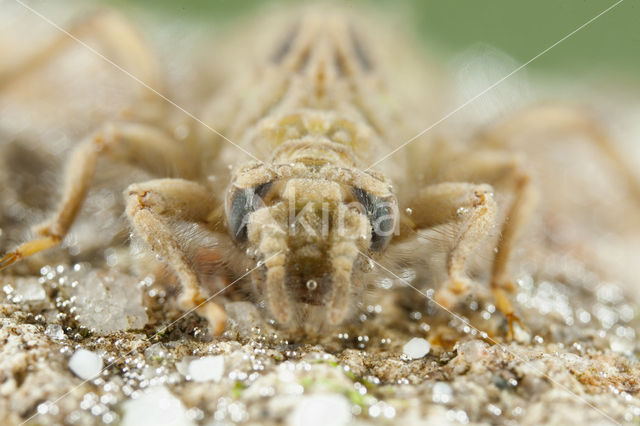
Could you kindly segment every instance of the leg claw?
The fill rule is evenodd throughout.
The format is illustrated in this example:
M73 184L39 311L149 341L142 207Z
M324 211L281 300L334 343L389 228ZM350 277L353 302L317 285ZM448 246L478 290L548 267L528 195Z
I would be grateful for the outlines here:
M516 322L523 330L527 330L523 322L522 321L516 314L512 313L507 313L505 315L508 321L509 329L509 330L507 334L507 339L512 341L515 335L514 330L515 332L515 330L514 326Z
M219 305L213 302L208 302L197 308L196 312L203 317L209 322L211 335L218 336L223 333L226 325L227 316L225 310Z
M2 270L6 268L16 262L19 258L18 253L14 252L9 252L11 253L8 253L0 259L0 270Z

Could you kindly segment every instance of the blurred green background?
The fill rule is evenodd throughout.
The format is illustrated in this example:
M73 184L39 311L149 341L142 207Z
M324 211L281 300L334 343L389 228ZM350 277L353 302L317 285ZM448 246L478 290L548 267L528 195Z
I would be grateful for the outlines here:
M411 27L432 44L446 51L457 52L476 43L485 43L503 51L520 62L525 62L614 4L617 0L407 0L402 1L384 0L355 1L345 1L341 3L401 10ZM622 3L532 63L528 69L574 74L586 76L607 71L630 77L637 83L636 75L640 70L640 0L624 0ZM209 20L228 20L266 3L256 0L103 0L115 6L127 7L133 4L154 12L182 19ZM286 0L280 3L302 3L299 1Z

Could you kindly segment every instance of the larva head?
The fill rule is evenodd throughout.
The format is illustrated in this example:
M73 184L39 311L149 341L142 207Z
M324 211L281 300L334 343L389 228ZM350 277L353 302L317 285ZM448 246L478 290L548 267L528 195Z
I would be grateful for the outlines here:
M368 260L365 255L374 256L384 251L395 230L397 211L395 197L390 193L380 197L350 183L307 175L302 177L290 176L277 179L269 179L257 184L238 186L237 181L228 190L226 208L228 228L235 241L254 257L255 262L260 265L252 274L253 285L258 294L265 297L270 311L280 324L291 327L300 327L296 320L309 321L311 310L320 311L320 321L335 326L345 320L363 288L362 275ZM313 327L320 328L325 324L314 324ZM318 318L317 311L313 318Z

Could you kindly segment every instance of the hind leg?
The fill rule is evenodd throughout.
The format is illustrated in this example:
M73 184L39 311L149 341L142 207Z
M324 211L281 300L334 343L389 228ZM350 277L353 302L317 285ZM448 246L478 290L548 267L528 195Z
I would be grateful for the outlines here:
M59 55L72 44L88 36L96 38L99 46L99 53L104 55L158 91L161 89L161 82L160 75L156 61L149 48L132 26L119 14L109 11L100 11L76 20L66 31L55 35L47 45L21 63L8 69L0 69L0 90L18 79L28 75L49 62Z
M615 143L599 123L597 119L593 117L585 110L575 107L559 104L543 104L525 110L504 121L481 132L477 137L478 147L508 148L514 139L519 135L546 134L563 135L584 135L584 141L594 145L610 162L618 172L636 199L640 203L640 183L631 165L620 152Z

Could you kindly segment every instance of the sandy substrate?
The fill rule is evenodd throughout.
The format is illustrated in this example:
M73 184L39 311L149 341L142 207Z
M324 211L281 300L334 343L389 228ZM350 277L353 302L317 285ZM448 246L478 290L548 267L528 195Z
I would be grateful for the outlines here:
M637 307L626 300L619 285L590 282L593 277L566 261L562 268L542 273L537 279L521 277L517 298L527 331L520 330L513 341L505 341L506 322L493 306L472 297L455 311L460 320L438 309L397 280L381 289L379 303L366 306L359 323L321 337L284 337L265 320L251 302L229 302L229 330L220 338L211 339L202 320L193 314L184 317L168 303L165 288L149 279L139 281L112 268L94 268L87 265L44 267L38 277L1 277L3 290L0 362L0 423L16 425L28 419L33 424L161 424L283 423L292 424L400 423L409 424L593 424L632 423L640 420L640 365L637 360Z

